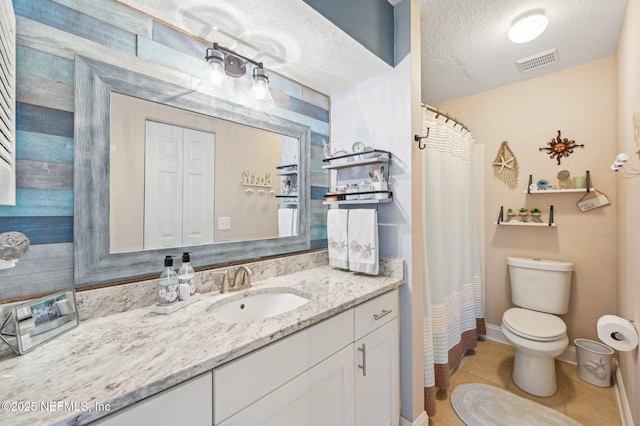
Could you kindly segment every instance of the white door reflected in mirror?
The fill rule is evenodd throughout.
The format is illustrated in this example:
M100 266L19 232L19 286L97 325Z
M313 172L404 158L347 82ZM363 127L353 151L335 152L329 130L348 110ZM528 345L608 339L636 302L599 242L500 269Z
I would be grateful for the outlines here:
M207 244L214 243L214 170L215 134L190 129L148 120L146 124L144 249L150 249Z

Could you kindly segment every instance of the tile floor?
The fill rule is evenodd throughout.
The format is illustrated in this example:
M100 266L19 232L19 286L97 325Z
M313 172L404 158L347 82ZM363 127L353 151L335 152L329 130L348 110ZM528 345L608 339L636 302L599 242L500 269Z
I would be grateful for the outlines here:
M543 398L530 395L519 389L511 379L514 351L511 346L491 341L479 341L474 354L467 354L461 362L460 366L451 377L451 386L449 391L440 391L437 395L436 416L429 418L429 425L438 426L453 426L464 425L456 415L450 403L450 394L457 385L467 383L483 383L503 389L561 412L587 426L608 426L621 425L616 395L614 387L604 388L592 385L580 379L577 375L577 366L556 360L556 371L558 382L558 390L553 396Z

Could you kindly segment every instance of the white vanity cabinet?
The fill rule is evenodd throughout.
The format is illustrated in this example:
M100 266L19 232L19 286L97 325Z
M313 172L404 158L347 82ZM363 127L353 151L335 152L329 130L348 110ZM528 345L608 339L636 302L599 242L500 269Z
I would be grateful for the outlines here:
M399 366L398 290L380 296L355 308L355 339L354 346L356 426L398 426L400 415Z
M354 379L352 347L348 346L294 378L220 424L226 426L246 426L250 425L275 426L303 425L308 426L350 426L354 424Z
M92 425L106 426L155 425L173 425L210 426L212 422L212 372L207 372L155 395L145 399L131 406L92 423Z
M398 290L393 290L243 356L179 385L137 403L94 423L101 425L161 425L280 426L386 426L399 424L399 363Z
M214 424L224 426L272 425L277 426L339 426L343 425L376 426L399 425L400 412L399 375L398 290L393 290L271 345L214 370Z
M214 390L214 424L219 425L304 425L353 425L353 419L353 397L353 368L351 347L353 340L353 310L350 309L265 347L226 364L213 370Z

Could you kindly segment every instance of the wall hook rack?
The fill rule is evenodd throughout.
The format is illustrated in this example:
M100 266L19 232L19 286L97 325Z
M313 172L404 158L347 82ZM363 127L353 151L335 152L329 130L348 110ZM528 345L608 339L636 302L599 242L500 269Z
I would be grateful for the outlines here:
M422 144L420 140L425 139L429 137L430 128L427 128L427 132L425 136L414 135L414 139L417 143L418 141L418 148L422 150L426 148L426 144Z

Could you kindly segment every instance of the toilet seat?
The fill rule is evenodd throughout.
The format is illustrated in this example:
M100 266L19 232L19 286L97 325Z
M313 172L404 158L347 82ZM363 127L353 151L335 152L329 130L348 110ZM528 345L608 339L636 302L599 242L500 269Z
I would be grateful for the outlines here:
M516 335L526 339L543 342L557 340L566 335L566 325L560 318L554 315L530 310L521 308L511 308L504 313L503 318L503 325L510 331Z

